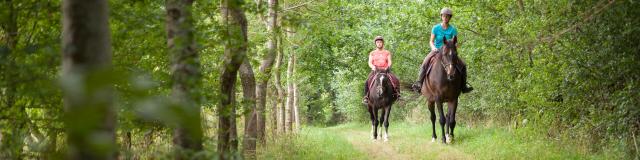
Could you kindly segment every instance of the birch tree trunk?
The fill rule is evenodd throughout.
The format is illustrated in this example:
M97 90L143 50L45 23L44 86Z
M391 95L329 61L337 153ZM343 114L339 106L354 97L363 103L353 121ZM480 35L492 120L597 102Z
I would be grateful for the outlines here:
M294 97L293 88L294 81L293 78L293 69L295 61L295 55L291 51L288 63L287 72L287 102L285 108L285 132L289 132L292 131L292 117L293 99L294 101L293 95Z
M298 100L299 96L298 89L298 85L297 81L294 81L293 90L293 99L294 97L293 103L293 107L294 123L294 127L295 125L294 131L298 132L300 128L299 111L298 113L299 105ZM294 69L293 73L295 76L295 65L296 63L294 59Z
M284 89L282 88L281 75L281 70L282 58L283 54L281 50L278 50L276 58L276 61L274 69L274 85L276 89L277 96L276 99L276 103L274 103L273 110L273 119L274 117L273 126L273 135L276 135L277 132L281 132L285 129L283 129L284 125L283 117L281 116L283 112L283 108L282 103L284 95Z
M277 45L276 39L277 35L277 14L278 0L269 0L269 21L267 25L267 30L269 34L268 38L267 47L267 52L263 58L261 65L259 69L260 74L258 76L258 84L256 90L257 99L258 123L258 141L264 142L265 138L265 128L266 120L265 116L266 98L266 93L267 86L271 73L271 68L273 64L275 57Z

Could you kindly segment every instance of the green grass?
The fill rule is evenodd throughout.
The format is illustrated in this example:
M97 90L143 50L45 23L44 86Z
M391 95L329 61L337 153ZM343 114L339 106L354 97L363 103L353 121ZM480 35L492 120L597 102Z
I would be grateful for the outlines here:
M447 145L441 143L440 129L437 125L436 132L439 138L435 143L431 143L431 124L419 124L397 123L391 125L389 130L390 136L390 142L373 141L369 139L370 128L368 124L350 123L326 128L306 127L296 136L290 136L288 141L270 142L270 148L259 151L259 159L385 159L394 156L368 153L392 150L391 154L397 154L402 157L410 159L602 159L621 158L622 153L613 149L593 153L583 149L574 143L550 139L529 129L510 130L497 127L479 127L469 128L461 126L456 128L456 136L453 144Z
M323 128L309 127L305 127L296 135L292 135L278 138L278 139L270 141L267 146L258 151L258 159L335 159L366 159L366 155L363 153L357 150L343 137L335 132Z

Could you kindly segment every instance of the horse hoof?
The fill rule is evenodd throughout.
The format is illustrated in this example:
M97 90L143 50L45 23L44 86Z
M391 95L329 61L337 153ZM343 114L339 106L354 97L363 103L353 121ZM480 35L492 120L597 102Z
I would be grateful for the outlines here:
M451 137L451 136L447 134L445 137L446 137L446 143L448 144L452 143L453 139L453 137Z
M431 140L432 143L436 142L436 138L432 138L432 142Z

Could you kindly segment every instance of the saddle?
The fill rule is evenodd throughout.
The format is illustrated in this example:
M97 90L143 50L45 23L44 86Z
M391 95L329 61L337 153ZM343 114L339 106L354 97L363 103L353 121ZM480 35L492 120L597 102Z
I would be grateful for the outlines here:
M399 89L400 84L399 80L395 75L388 71L384 72L388 75L392 85L392 87L394 90L394 95L399 95L400 91L400 87ZM369 81L373 80L371 79L378 76L377 75L380 73L375 73L377 74L373 74L372 77L369 77ZM369 82L368 81L368 86L369 90L373 87L373 83Z
M429 75L431 70L432 70L433 64L436 58L438 58L435 56L441 56L443 55L439 52L436 52L435 54L428 59L427 63L428 64L424 66L428 68L425 71L425 77L423 78L427 79ZM455 56L455 61L459 62L458 63L454 65L454 66L459 73L463 73L464 74L463 70L462 72L461 64L463 64L462 60L460 58L456 57Z

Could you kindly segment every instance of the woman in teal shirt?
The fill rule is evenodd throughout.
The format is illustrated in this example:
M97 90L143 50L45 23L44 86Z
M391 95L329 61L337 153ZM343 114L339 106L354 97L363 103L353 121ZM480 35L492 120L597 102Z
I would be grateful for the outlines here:
M449 24L449 22L452 16L452 10L448 8L443 8L440 13L441 19L442 19L442 23L436 25L432 28L431 32L430 43L431 51L424 60L420 68L419 79L413 87L415 90L419 92L426 75L426 70L429 65L430 60L437 51L442 47L443 43L443 38L445 37L450 40L457 36L457 29L453 25ZM466 65L460 59L462 65L461 69L463 80L465 84L462 89L462 93L467 93L473 90L473 88L467 85L466 77L467 77L466 69Z

